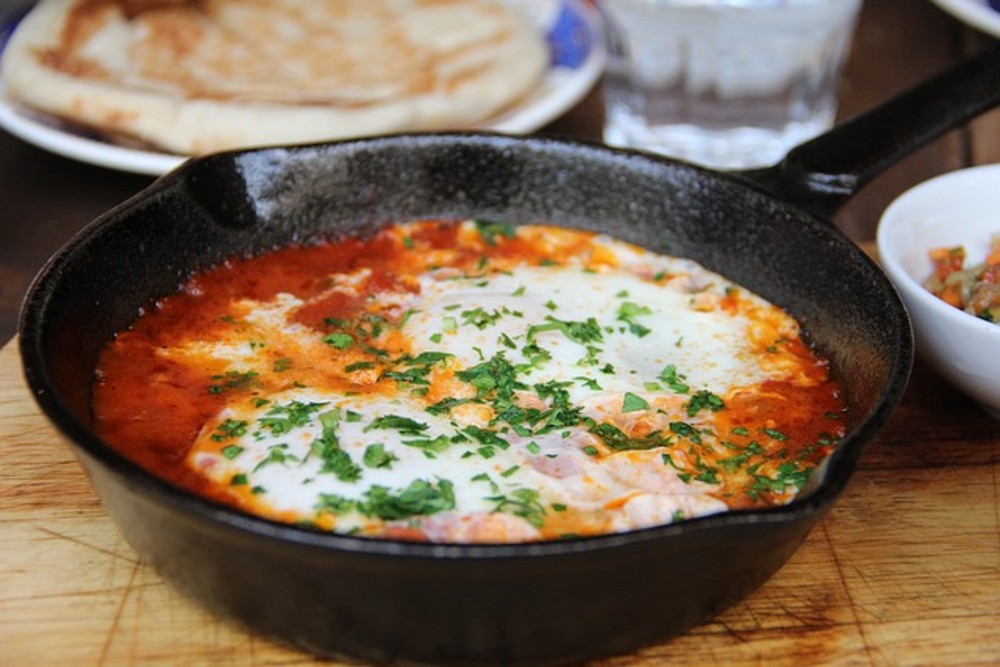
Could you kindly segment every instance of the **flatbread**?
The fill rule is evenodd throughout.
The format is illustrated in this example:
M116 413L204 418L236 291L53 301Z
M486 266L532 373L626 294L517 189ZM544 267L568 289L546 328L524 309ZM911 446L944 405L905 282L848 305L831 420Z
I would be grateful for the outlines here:
M300 143L396 132L470 127L511 106L538 84L550 57L539 29L514 8L494 0L42 0L17 28L4 53L1 75L8 94L22 104L116 136L131 137L166 151L186 155L267 144Z

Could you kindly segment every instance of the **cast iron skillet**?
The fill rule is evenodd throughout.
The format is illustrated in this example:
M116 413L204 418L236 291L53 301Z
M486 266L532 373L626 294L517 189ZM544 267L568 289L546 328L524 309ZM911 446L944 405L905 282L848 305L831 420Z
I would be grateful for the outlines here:
M409 663L514 664L567 662L633 650L704 621L758 587L784 563L844 489L863 448L897 405L911 368L912 344L908 317L889 282L872 262L823 218L886 165L931 137L1000 101L1000 56L992 52L794 151L782 165L771 169L726 175L655 157L574 142L477 134L404 135L331 144L234 152L193 160L89 225L57 254L38 275L21 310L20 346L27 380L41 408L70 441L112 517L133 547L179 588L222 614L317 654ZM181 492L125 460L88 431L92 372L99 347L156 297L170 293L193 271L235 254L257 253L282 244L371 232L384 223L421 217L482 217L519 223L545 222L604 231L652 249L693 258L791 311L843 383L850 409L849 433L807 491L786 507L723 514L616 535L525 545L435 545L324 534L256 518Z

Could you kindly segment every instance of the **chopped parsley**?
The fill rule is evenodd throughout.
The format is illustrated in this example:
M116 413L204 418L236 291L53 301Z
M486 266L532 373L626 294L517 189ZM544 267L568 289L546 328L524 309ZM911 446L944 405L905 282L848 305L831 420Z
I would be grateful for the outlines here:
M396 430L402 435L408 436L421 435L430 427L426 423L418 422L409 418L391 414L379 417L371 421L363 430L366 432L376 429Z
M595 318L591 317L584 321L567 321L559 320L551 316L545 316L546 323L529 326L526 339L530 342L534 342L537 334L549 331L558 331L571 340L584 345L595 342L603 342L603 333Z
M783 441L787 440L787 436L779 431L772 428L762 428L761 433L770 437L775 440L779 441Z
M636 412L637 411L648 410L650 406L647 400L642 397L630 392L626 392L624 395L621 409L622 413Z
M498 241L498 237L511 239L516 237L516 228L511 223L503 223L485 220L476 220L475 223L476 228L486 245L491 246L496 246Z
M700 390L693 395L686 405L686 412L689 417L694 417L701 411L706 409L715 412L722 410L725 406L721 398L714 394L706 390Z
M786 488L801 489L805 484L811 475L813 469L809 467L800 467L792 462L778 466L774 476L755 475L753 483L747 493L750 497L755 499L762 493L783 493Z
M347 333L341 332L336 332L325 335L322 339L323 342L338 350L344 350L354 344L354 337Z
M496 309L488 312L480 306L473 309L462 311L460 314L464 324L471 325L481 330L497 322L503 316L502 312Z
M221 453L226 459L233 460L243 452L244 448L237 445L229 445L221 448Z
M620 304L617 315L618 320L624 322L628 325L628 330L633 334L641 338L650 333L651 329L635 321L636 317L652 314L653 311L648 307L633 303L634 302L625 301Z
M371 468L379 468L390 469L393 463L399 460L396 455L386 450L384 445L380 443L376 443L367 446L364 452L362 460L365 466Z
M220 381L209 386L208 391L212 394L220 394L230 390L244 390L259 387L258 373L254 371L229 371L224 374L214 375L210 379Z
M452 444L453 440L447 436L442 434L432 438L425 438L406 440L402 441L404 445L423 450L425 454L431 455L442 452Z
M337 515L347 514L356 507L356 502L341 495L325 493L318 494L318 502L313 506L317 511L323 513L331 513Z
M496 341L499 343L510 349L517 349L517 345L509 335L503 332L502 332Z
M369 369L374 368L375 364L370 361L359 361L347 365L344 369L346 373L352 373L361 370L365 370Z
M430 383L427 377L430 371L430 367L425 366L421 367L413 367L402 371L390 370L383 373L381 377L387 379L391 379L401 383L405 383L415 385L429 385Z
M455 407L472 402L474 402L474 399L449 397L426 407L425 411L432 415L439 415L448 413Z
M490 445L499 447L506 450L510 444L493 430L483 428L473 425L469 425L461 431L471 437L478 442L484 445Z
M670 442L669 436L664 436L661 432L655 431L640 437L629 436L620 429L609 422L602 422L593 426L589 431L597 436L611 449L616 451L643 450L667 446Z
M226 419L217 426L211 438L213 441L220 442L224 440L241 437L246 434L248 425L247 421L240 420Z
M294 400L284 405L279 404L272 406L258 422L261 426L270 430L273 435L279 435L287 433L295 428L304 426L310 422L311 416L328 403L324 402L315 402L305 403Z
M509 513L522 518L538 528L542 525L547 512L544 506L539 499L540 494L537 490L522 488L517 488L507 495L496 495L485 498L495 504L494 511Z
M399 491L393 491L384 486L375 485L364 493L364 499L356 504L357 510L364 515L388 521L399 520L421 515L428 515L456 508L452 482L440 478L437 484L420 479L416 479L405 488Z
M470 481L477 482L487 482L490 486L491 492L495 494L499 492L500 488L497 483L493 481L487 473L478 473L470 478Z
M659 379L669 388L676 393L683 394L687 394L690 390L689 386L685 383L686 376L678 373L675 364L669 364L660 372Z
M685 422L671 422L669 425L671 432L686 438L697 444L701 444L702 442L700 435L696 429L691 425Z
M300 461L299 457L289 452L289 446L284 443L273 445L268 447L266 456L253 468L253 472L257 472L264 467L275 464L285 466L289 463L296 463Z
M354 482L361 478L362 469L353 461L348 453L341 448L337 432L342 413L338 407L319 415L322 431L321 435L313 441L309 452L315 454L322 460L321 473L331 473L340 480L346 482Z
M473 386L476 390L478 398L483 398L495 393L498 398L511 399L515 390L527 388L523 384L517 381L515 368L506 358L502 352L498 352L495 356L472 367L455 372L455 377Z

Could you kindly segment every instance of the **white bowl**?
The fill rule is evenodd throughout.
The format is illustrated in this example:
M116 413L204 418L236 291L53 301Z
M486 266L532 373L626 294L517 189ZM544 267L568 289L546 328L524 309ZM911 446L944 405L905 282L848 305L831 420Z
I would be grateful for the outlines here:
M950 305L927 291L921 284L933 272L929 251L935 247L963 245L967 248L967 265L985 259L991 235L1000 233L1000 164L960 170L931 179L903 193L882 213L877 232L877 245L881 264L899 292L912 318L918 354L945 378L973 399L994 417L1000 419L1000 325L983 320Z

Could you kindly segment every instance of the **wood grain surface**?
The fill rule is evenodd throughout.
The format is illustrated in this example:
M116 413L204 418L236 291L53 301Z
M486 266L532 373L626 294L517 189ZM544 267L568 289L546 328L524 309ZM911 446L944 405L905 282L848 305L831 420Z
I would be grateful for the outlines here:
M785 567L756 593L712 621L681 636L639 652L594 663L608 667L671 665L999 665L1000 653L1000 425L919 365L906 397L889 424L867 450L845 495ZM257 636L213 616L178 594L132 551L113 526L68 447L39 412L24 383L15 339L0 351L0 665L99 666L298 665L333 664Z

